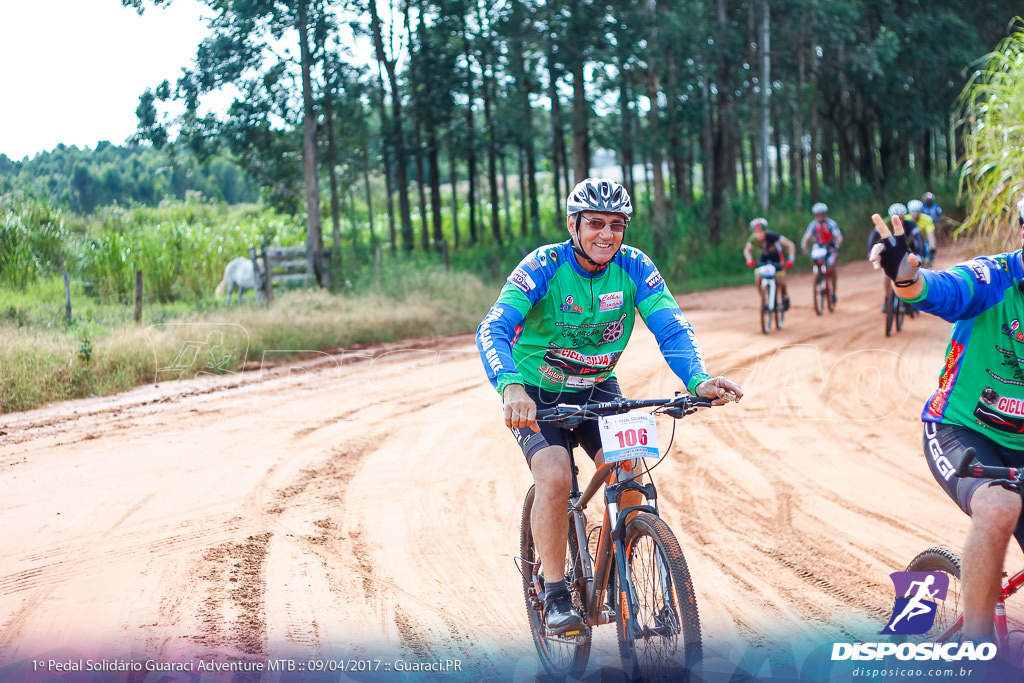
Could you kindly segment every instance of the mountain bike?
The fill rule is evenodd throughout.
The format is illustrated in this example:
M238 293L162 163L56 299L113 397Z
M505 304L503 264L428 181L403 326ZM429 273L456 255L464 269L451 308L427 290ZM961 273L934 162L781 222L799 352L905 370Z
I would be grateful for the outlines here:
M826 305L830 312L834 312L835 306L830 275L830 267L827 262L829 251L828 247L821 245L814 245L810 251L815 277L813 283L813 295L814 307L818 316L823 315Z
M944 547L936 546L923 551L910 562L906 571L929 572L943 572L949 576L949 585L945 600L936 600L936 616L932 628L920 637L924 640L934 642L955 642L960 639L964 620L961 602L961 557L954 551ZM1011 636L1023 636L1024 631L1010 628L1006 614L1006 600L1024 587L1024 567L1011 576L1003 575L1000 592L994 613L995 640L999 653L1011 653ZM997 485L1020 494L1024 495L1024 469L983 465L974 461L973 451L969 448L955 476L993 479L990 485ZM1019 651L1009 660L1024 664L1024 651Z
M701 630L696 600L688 567L675 535L659 514L656 489L653 483L641 484L638 477L652 470L638 457L660 457L653 415L660 414L679 419L712 402L680 394L672 399L632 400L623 399L587 405L564 405L537 411L537 421L550 421L572 430L586 420L604 418L602 430L618 429L611 437L618 445L605 443L605 462L581 492L572 450L579 444L571 441L569 452L572 480L568 502L569 528L565 570L566 584L587 627L559 635L548 634L543 621L544 584L542 567L535 549L531 521L535 487L529 488L522 510L519 568L522 577L527 613L534 643L546 671L557 679L582 677L591 651L592 627L615 622L622 665L631 680L685 680L702 655ZM604 485L605 510L601 524L588 529L584 509ZM620 496L630 490L643 495L645 504L620 507ZM625 415L631 410L653 407L653 412Z
M770 334L774 316L775 326L779 331L783 329L785 311L776 278L777 266L771 262L767 262L757 267L757 271L761 278L761 296L760 319L761 328L764 334Z

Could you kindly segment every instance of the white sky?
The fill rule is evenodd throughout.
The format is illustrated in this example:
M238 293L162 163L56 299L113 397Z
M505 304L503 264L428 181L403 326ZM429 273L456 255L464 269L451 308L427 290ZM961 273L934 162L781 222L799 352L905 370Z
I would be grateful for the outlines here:
M55 148L59 143L93 148L103 139L119 145L135 132L137 120L134 112L141 93L167 79L173 84L184 68L192 63L199 43L208 33L201 3L197 0L174 0L169 7L148 7L142 16L115 0L0 0L0 152L15 160Z

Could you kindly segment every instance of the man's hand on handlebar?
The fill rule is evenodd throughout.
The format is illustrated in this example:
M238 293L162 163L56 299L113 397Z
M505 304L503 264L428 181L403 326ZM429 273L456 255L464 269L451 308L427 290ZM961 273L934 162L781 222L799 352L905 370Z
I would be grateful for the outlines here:
M527 393L523 385L519 384L508 384L503 391L503 411L506 426L510 428L520 428L535 425L537 406Z
M696 395L702 398L711 399L713 405L723 405L728 402L739 401L743 396L743 392L740 386L724 377L719 376L701 382L696 388Z

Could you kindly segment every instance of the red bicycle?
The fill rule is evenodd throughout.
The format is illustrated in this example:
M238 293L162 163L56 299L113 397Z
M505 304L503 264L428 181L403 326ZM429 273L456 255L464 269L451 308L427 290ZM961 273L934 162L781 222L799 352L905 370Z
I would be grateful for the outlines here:
M925 640L941 643L957 641L960 637L964 620L961 602L961 586L960 582L961 562L959 554L947 548L936 546L923 551L910 562L906 571L925 572L939 571L949 575L949 586L945 600L936 601L936 617L932 629L921 637ZM1024 664L1024 648L1020 636L1024 636L1024 630L1011 628L1006 615L1006 600L1024 587L1024 567L1010 576L1004 575L999 596L993 616L996 642L999 653L1011 653L1010 661ZM990 466L974 462L974 454L969 450L957 471L956 476L993 479L990 485L998 485L1020 494L1024 494L1024 469Z

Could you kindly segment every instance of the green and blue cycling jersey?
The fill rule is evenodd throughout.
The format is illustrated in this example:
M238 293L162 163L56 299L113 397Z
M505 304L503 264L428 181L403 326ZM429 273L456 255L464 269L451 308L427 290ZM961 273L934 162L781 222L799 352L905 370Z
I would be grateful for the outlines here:
M637 310L655 337L670 368L682 379L692 395L698 383L709 378L692 327L674 300L653 262L641 251L623 244L612 263L595 275L580 267L569 240L563 243L542 246L524 259L508 278L495 302L477 330L476 342L491 384L501 393L508 384L528 384L552 392L586 390L611 377L630 336Z
M1024 307L1022 251L976 258L940 272L921 270L924 286L920 296L907 300L919 309L954 323L937 389L925 405L922 415L923 421L959 425L974 429L1001 445L1018 450L1024 450Z

